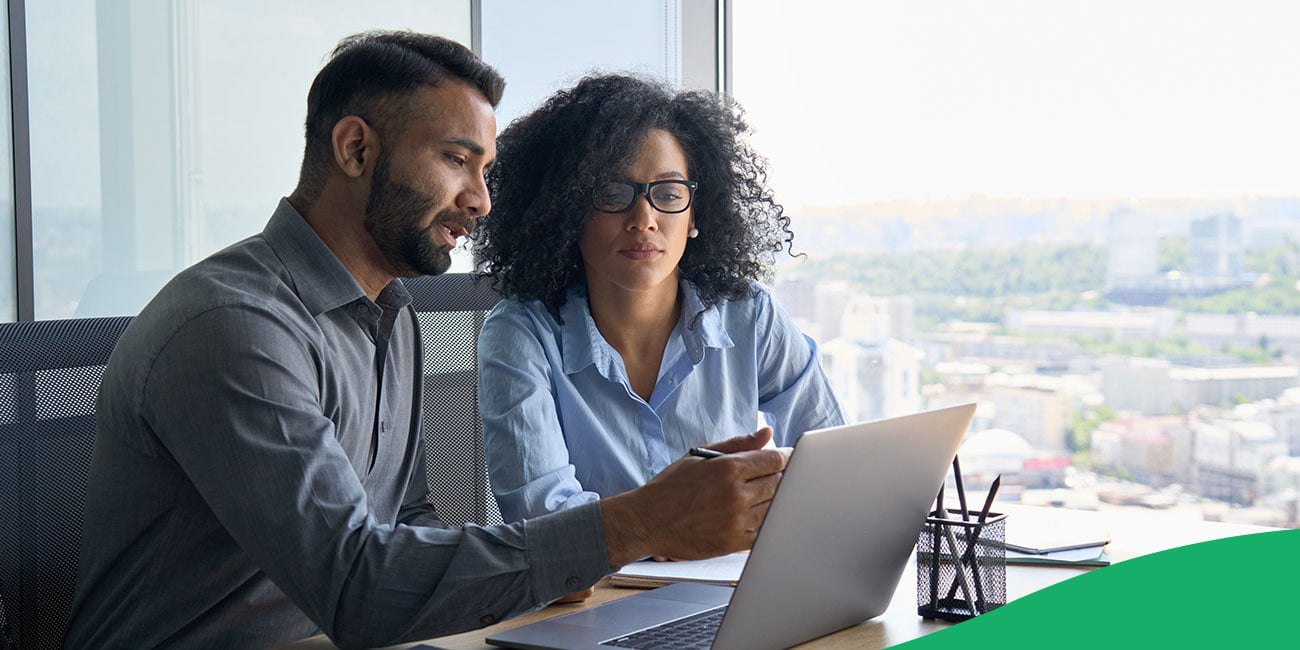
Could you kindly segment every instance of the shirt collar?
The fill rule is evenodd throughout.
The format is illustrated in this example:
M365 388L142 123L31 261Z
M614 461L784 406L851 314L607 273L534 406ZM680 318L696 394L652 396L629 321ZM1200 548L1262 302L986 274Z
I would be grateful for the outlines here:
M679 282L683 300L682 311L683 326L682 331L683 341L694 365L703 359L705 348L724 349L734 345L726 329L717 304L707 307L703 303L694 284L684 279Z
M595 363L606 376L612 376L613 361L610 347L600 334L596 327L590 312L585 289L579 285L569 289L564 303L560 309L560 316L563 322L560 326L563 345L563 369L566 374L573 374Z
M305 306L315 316L365 297L365 293L340 261L287 199L283 197L263 232L263 236L280 259L292 279L295 290Z
M590 312L585 288L578 286L570 289L560 310L562 321L561 336L564 347L563 366L565 374L574 374L593 364L606 376L614 377L615 353L597 329ZM728 348L734 345L726 330L716 305L705 307L694 284L682 279L680 283L682 298L682 319L684 326L677 328L694 365L703 359L705 348Z

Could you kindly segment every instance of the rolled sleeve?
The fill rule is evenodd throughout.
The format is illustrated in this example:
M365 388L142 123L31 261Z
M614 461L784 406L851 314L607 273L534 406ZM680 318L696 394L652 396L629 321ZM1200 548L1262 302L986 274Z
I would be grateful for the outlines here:
M806 431L844 424L845 416L821 366L815 341L800 332L792 318L764 290L755 302L759 369L759 407L773 427L776 444L791 447Z
M504 519L514 521L589 503L599 499L599 494L585 490L577 479L565 439L555 397L552 393L551 365L547 361L547 351L522 309L504 301L486 320L479 338L478 363L479 392L488 467L492 486Z

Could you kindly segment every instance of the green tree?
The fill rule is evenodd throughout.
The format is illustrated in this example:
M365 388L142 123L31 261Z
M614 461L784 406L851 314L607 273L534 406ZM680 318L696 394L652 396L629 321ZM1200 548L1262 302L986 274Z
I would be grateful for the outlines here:
M1103 423L1116 417L1116 410L1104 404L1099 404L1074 413L1072 417L1071 432L1067 440L1070 451L1078 453L1089 453L1088 460L1090 464L1091 437L1094 431Z
M1185 271L1188 267L1188 237L1184 235L1172 235L1159 238L1158 247L1158 257L1159 271L1163 273L1171 271Z

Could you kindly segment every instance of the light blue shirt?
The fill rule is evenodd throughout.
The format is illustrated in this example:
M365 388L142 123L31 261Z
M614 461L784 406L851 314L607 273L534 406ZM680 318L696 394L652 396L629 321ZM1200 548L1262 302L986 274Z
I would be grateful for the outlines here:
M656 383L648 402L632 390L622 359L597 330L583 289L572 289L561 311L562 325L538 302L501 301L488 315L479 340L479 389L491 483L504 517L509 522L573 507L640 486L691 448L756 430L758 412L764 413L780 446L791 446L805 431L844 423L844 416L819 364L816 343L800 332L789 316L758 284L752 297L704 306L693 284L681 282L682 315L667 344Z

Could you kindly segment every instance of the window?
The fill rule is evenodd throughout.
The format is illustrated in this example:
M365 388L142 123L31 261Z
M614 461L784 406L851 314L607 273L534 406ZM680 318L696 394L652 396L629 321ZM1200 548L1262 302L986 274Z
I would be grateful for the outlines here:
M1083 2L790 3L758 0L734 5L733 87L755 130L754 147L770 158L772 185L794 220L796 248L809 254L806 262L784 261L775 292L822 346L825 361L856 418L869 418L973 399L981 404L961 465L987 482L1000 472L1030 502L1093 508L1136 504L1295 527L1300 402L1300 156L1300 44L1293 36L1300 12L1287 3Z
M482 57L504 75L508 84L497 114L498 130L503 130L512 120L527 113L559 89L573 85L585 75L593 73L634 73L662 79L676 85L695 85L715 89L716 49L716 19L711 2L700 0L626 0L618 2L599 0L551 0L545 3L516 0L485 0L481 3ZM470 253L461 247L454 251L452 271L468 271L473 267Z
M0 322L10 322L17 319L17 306L16 243L15 239L16 221L13 186L13 150L11 129L0 129L0 208ZM10 110L11 104L10 63L8 53L8 12L0 12L0 30L5 46L0 54L0 123L10 123L11 114Z
M17 282L33 292L35 319L135 314L176 271L225 246L260 231L278 199L295 187L301 154L306 89L339 38L363 29L403 28L441 34L468 44L476 37L487 60L502 69L510 83L498 116L501 127L554 91L592 70L631 70L694 86L717 87L717 14L714 0L635 0L617 3L577 0L536 3L511 0L404 0L368 5L342 0L287 0L270 4L248 0L145 0L121 3L86 0L24 2L29 125L23 133L31 142L32 236L15 243L11 185L0 186L0 320L19 318ZM18 268L14 246L32 249L31 275ZM469 252L459 249L453 256L454 270L469 269Z
M542 3L513 0L485 0L482 4L483 57L506 77L508 86L498 113L499 127L503 129L512 120L526 113L558 89L572 85L589 72L636 72L680 83L681 69L679 54L681 19L679 3L671 0L635 0L613 3L600 0L558 0Z
M294 188L302 153L306 91L325 57L341 37L364 28L406 28L441 34L470 43L470 10L466 2L415 0L369 5L340 0L263 3L250 0L106 2L67 0L26 4L31 124L35 317L41 319L136 313L168 278L183 267L262 228L279 199Z

